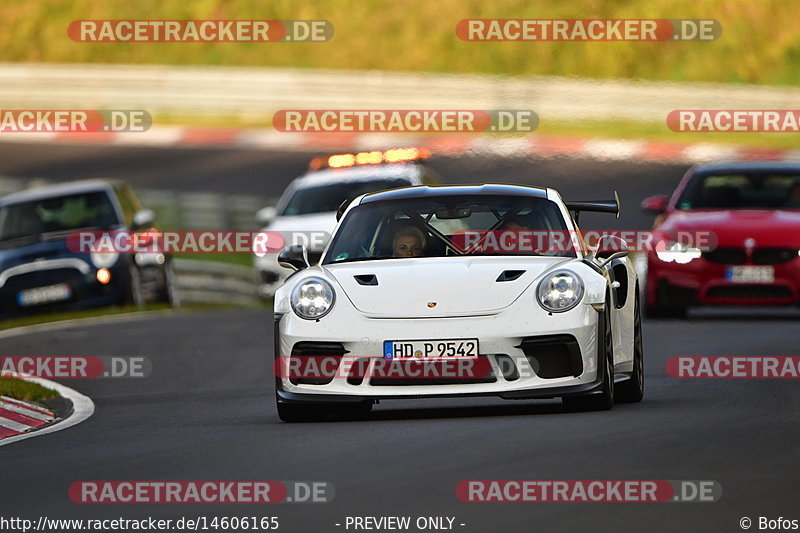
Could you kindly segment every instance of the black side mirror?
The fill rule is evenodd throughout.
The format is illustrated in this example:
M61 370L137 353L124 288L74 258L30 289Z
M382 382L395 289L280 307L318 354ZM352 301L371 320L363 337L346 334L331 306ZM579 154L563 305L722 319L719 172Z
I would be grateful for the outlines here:
M300 244L289 246L283 249L278 256L278 262L280 266L298 271L310 267L307 251L304 245Z
M604 266L614 259L625 257L629 254L629 248L627 242L618 236L614 235L601 235L595 254L596 260L600 262L600 267Z

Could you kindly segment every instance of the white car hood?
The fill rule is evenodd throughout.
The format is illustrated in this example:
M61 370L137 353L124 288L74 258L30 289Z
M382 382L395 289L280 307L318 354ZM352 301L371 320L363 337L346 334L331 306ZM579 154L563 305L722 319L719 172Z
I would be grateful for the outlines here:
M571 260L563 257L501 257L447 257L441 258L394 259L327 265L323 266L338 282L356 309L368 316L387 318L425 318L488 315L496 313L513 303L542 273ZM525 270L524 274L512 281L496 282L500 274L507 270ZM377 279L378 285L363 285L358 283L354 276L360 276L374 274Z

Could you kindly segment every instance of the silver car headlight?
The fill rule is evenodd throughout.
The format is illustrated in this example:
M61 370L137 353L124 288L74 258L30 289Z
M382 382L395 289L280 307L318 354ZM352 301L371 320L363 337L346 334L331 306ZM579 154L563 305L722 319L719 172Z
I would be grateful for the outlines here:
M582 298L584 293L584 285L580 277L568 270L558 270L545 277L538 285L537 296L540 305L547 311L555 313L568 311L578 305Z
M319 277L309 277L299 282L293 289L291 293L290 300L292 308L299 317L309 320L315 320L324 316L330 311L334 304L335 300L335 294L333 288L329 282Z
M90 259L93 265L97 268L109 268L115 264L119 257L119 253L115 252L91 252Z

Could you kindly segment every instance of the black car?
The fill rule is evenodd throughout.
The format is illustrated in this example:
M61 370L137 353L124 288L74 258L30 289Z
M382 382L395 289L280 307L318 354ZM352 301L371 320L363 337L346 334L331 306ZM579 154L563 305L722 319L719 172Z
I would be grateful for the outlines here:
M104 179L78 181L22 191L0 198L0 317L6 318L32 312L92 307L128 303L140 306L149 301L164 301L177 306L172 262L168 255L159 253L80 253L68 247L68 237L76 231L135 231L150 229L155 221L153 212L143 208L130 186L121 181Z

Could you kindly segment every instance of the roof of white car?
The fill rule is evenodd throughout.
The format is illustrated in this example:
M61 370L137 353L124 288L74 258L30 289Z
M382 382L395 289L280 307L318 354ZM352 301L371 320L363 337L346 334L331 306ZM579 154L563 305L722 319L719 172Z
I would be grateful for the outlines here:
M475 196L490 195L547 198L549 189L538 187L504 184L495 184L467 185L455 185L421 186L409 187L365 194L361 200L360 204L390 200L417 198L425 198L460 195L469 196Z
M330 168L310 172L296 179L292 185L297 188L301 188L353 181L371 181L384 179L389 180L400 178L405 178L417 183L421 183L422 170L419 165L412 163L390 163L392 164L369 165L341 168Z

